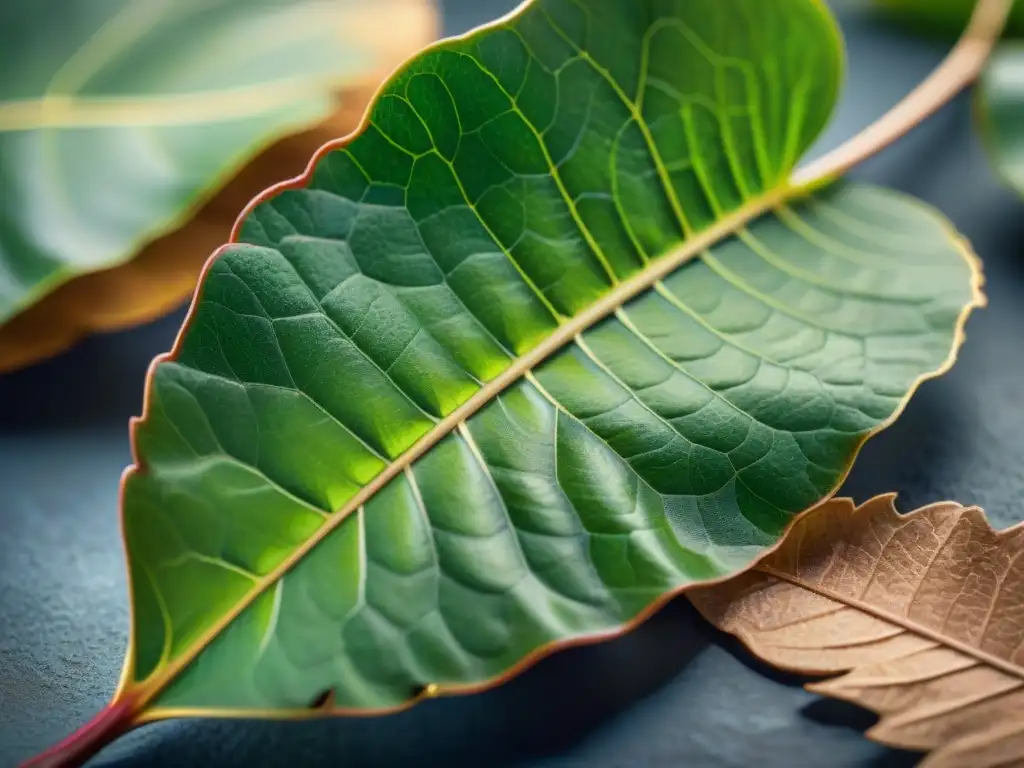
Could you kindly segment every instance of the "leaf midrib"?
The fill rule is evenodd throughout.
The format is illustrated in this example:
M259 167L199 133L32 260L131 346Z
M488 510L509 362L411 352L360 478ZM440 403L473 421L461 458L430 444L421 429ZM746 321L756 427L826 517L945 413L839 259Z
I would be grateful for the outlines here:
M702 255L707 249L782 202L802 194L805 188L782 185L749 201L702 232L692 236L675 250L651 261L639 272L619 283L594 304L555 328L541 343L517 358L500 374L486 383L466 401L440 421L388 465L338 510L309 538L270 572L264 576L222 616L172 660L142 681L133 681L128 671L123 677L116 698L129 695L134 699L134 712L139 713L229 625L261 595L301 561L325 538L386 485L482 408L552 355L575 340L578 335L617 311L624 304L642 293L686 263Z
M757 566L756 570L847 607L865 613L958 652L971 657L983 663L996 668L1009 675L1024 680L1024 666L1019 666L988 653L982 649L945 635L941 632L922 625L905 616L893 613L863 600L843 595L818 585L812 584L772 566L763 563Z
M359 78L346 78L335 75L298 76L230 87L154 95L140 93L112 96L83 96L80 89L119 56L137 46L144 35L161 23L167 6L138 7L128 2L105 20L82 44L61 62L38 98L0 100L0 133L30 130L105 127L186 125L246 118L325 94ZM306 37L309 19L301 18L275 30L277 41ZM326 14L322 20L336 22L346 14L335 11Z
M328 76L298 76L227 88L155 95L79 96L57 94L40 98L2 101L0 105L0 133L46 129L63 129L138 126L171 126L223 122L255 116L308 99L322 98L349 80Z

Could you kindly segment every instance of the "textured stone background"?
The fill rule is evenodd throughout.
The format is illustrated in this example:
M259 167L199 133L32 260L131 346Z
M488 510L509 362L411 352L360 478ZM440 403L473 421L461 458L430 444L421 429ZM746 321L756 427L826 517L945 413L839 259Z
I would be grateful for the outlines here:
M281 723L198 721L159 724L126 736L94 761L95 766L339 766L343 768L406 768L410 766L547 768L792 767L909 766L918 757L873 745L861 735L874 718L850 706L820 700L800 688L800 681L762 668L729 639L708 628L685 600L679 600L631 635L605 645L564 652L499 689L477 697L431 701L404 714L376 720ZM118 475L129 459L126 421L140 409L143 375L150 357L170 346L182 313L127 333L91 338L57 359L0 380L0 766L9 766L56 741L103 706L119 674L127 624L126 594L116 512ZM951 374L923 386L897 425L867 445L844 491L860 499L889 490L899 491L902 509L948 498L983 505L998 526L1024 519L1019 491L1024 484L1024 360L1019 341L1024 322L1024 204L997 183L970 128L970 99L962 97L904 140L855 171L855 177L904 189L940 207L971 240L985 261L990 305L969 321L967 345ZM947 44L908 37L863 14L855 0L837 0L851 58L845 99L817 153L837 144L896 102L942 57ZM459 32L513 7L512 0L445 0L445 32Z

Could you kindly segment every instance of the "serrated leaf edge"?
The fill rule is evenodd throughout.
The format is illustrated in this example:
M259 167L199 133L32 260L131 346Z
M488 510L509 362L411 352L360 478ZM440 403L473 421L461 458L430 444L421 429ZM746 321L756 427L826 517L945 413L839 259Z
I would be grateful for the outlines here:
M758 564L749 570L760 572L853 609L864 613L950 648L1006 673L1024 679L1024 668L989 654L984 651L921 625L907 618L878 607L866 601L855 599L812 584L765 564L760 558ZM924 516L936 508L954 504L960 509L962 515L975 517L999 542L1014 535L1024 527L1024 521L1003 530L994 529L981 508L975 505L965 505L950 501L933 503L904 514L897 512L894 502L898 494L891 492L878 495L858 506L848 497L829 499L830 503L849 502L851 513L873 503L886 502L885 516L888 521L902 523ZM835 673L816 670L806 666L798 667L781 663L770 662L775 666L786 671L802 674L827 674L831 677ZM764 659L766 655L757 650L757 642L750 633L741 632L736 635L751 652ZM805 687L809 691L830 693L827 687L829 680L822 683L808 683Z
M980 649L918 624L907 617L892 613L862 600L843 595L815 585L810 585L798 578L762 563L785 542L788 529L779 542L746 572L758 571L766 575L888 623L994 668L1010 676L1024 681L1024 667L992 655ZM934 502L901 515L895 507L897 492L878 494L859 505L848 497L827 499L795 518L790 527L799 519L817 512L825 503L849 505L849 515L873 504L884 504L884 516L890 522L905 524L917 518L924 517L937 508L955 506L963 518L969 516L991 533L997 543L1018 535L1024 528L1024 521L1003 529L995 529L979 505L964 505L954 501ZM754 632L742 629L725 631L733 635L753 656L778 669L804 676L824 675L828 679L804 684L804 689L815 694L851 703L863 709L878 713L874 708L846 691L837 683L861 665L854 665L843 671L817 669L810 665L799 666L771 659L772 653L761 649ZM878 723L865 731L867 737L880 743L897 748L908 748L905 744L880 736L879 731L887 721L883 716ZM698 602L694 605L703 614Z

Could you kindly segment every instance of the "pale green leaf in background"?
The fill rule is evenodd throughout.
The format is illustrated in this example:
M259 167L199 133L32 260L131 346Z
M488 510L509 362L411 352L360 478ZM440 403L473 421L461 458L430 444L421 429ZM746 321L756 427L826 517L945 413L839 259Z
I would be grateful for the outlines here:
M980 81L977 95L976 108L986 148L998 173L1019 193L1024 194L1024 44L1010 41L1001 44L996 50Z
M380 43L355 34L350 22L381 6L394 5L402 0L43 0L12 0L0 8L0 222L0 325L75 276L124 263L149 241L183 224L199 203L226 182L244 164L274 140L324 119L334 108L337 88L380 67Z

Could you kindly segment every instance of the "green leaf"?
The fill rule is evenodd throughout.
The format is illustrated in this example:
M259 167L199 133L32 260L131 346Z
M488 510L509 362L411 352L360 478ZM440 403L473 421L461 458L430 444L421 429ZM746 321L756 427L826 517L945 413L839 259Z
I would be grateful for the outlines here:
M1006 41L997 48L980 80L977 96L977 112L985 145L997 171L1018 193L1024 194L1024 44Z
M918 381L949 366L969 309L981 302L979 273L964 243L934 211L893 191L840 184L809 193L785 184L794 163L819 133L835 103L842 65L841 40L823 4L807 0L535 0L502 22L426 50L386 84L360 136L321 151L308 178L271 191L246 214L239 238L209 264L196 302L171 355L155 364L134 441L139 467L125 476L123 511L135 617L120 699L137 722L184 714L290 716L312 711L382 712L437 693L472 691L496 683L560 645L623 632L681 589L734 573L773 546L792 517L835 491L865 439L896 417Z
M381 65L379 42L351 38L349 23L365 25L365 7L349 1L299 0L122 0L79 2L23 0L2 5L0 24L0 151L5 159L0 174L0 325L74 277L127 262L147 242L183 224L198 205L271 141L319 121L332 112L335 89Z
M977 0L873 0L874 3L896 20L918 31L946 36L957 36L963 31L977 3ZM1024 34L1024 3L1015 1L1006 25L1005 33L1014 36Z

